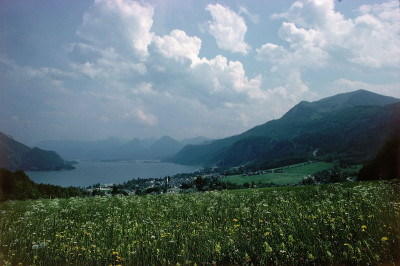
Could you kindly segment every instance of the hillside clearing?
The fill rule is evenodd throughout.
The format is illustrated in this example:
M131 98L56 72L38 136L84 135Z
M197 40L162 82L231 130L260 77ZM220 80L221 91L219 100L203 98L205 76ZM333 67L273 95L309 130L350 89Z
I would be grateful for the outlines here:
M309 162L305 163L295 164L279 168L269 170L270 173L263 174L249 175L234 175L228 176L220 181L234 183L239 185L243 185L245 183L251 183L253 182L257 185L259 182L263 184L268 183L273 183L277 185L281 185L292 184L298 183L302 181L303 177L310 175L316 172L332 168L334 165L334 163L328 162Z

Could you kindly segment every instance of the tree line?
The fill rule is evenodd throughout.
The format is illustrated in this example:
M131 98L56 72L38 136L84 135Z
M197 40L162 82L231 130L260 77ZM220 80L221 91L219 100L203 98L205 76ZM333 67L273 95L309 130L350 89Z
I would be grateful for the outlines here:
M0 201L13 200L25 200L29 199L50 198L63 198L84 196L88 193L86 191L80 188L76 187L70 187L64 188L64 187L46 184L37 184L30 179L24 172L20 170L13 172L3 168L0 168Z

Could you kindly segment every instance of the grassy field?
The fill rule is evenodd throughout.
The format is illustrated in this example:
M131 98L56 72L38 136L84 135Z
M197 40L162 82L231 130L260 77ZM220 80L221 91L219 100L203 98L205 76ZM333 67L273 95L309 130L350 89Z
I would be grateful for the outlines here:
M279 168L273 170L281 169L282 172L276 173L278 172L259 175L253 175L249 176L237 175L228 176L221 181L235 183L239 185L243 185L245 183L249 183L253 182L257 184L260 182L264 184L273 182L278 185L293 184L300 182L304 176L310 175L318 171L329 169L333 167L334 163L322 162L315 162L311 163L304 163L296 164Z
M342 168L342 171L347 172L359 172L359 171L362 167L364 165L354 165L350 166L346 168Z
M25 265L58 265L73 264L106 265L195 264L286 264L325 264L329 263L370 264L399 262L400 224L400 183L375 182L371 183L346 183L330 185L305 187L287 187L184 194L168 194L153 196L102 197L25 201L11 201L0 204L0 264Z

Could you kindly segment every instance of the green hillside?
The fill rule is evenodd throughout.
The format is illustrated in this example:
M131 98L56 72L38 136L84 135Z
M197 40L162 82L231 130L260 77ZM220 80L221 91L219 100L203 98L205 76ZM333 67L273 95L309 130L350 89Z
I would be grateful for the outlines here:
M60 155L52 151L48 151L37 148L32 149L29 147L0 132L0 168L2 167L10 170L45 171L56 170L71 169L75 169L72 165L64 160Z
M37 184L30 179L23 171L12 172L3 168L0 168L0 201L13 200L25 200L29 199L50 198L59 198L83 196L88 194L82 189L74 187L70 187L66 188L58 186L46 184Z
M246 183L250 184L253 182L257 185L259 182L263 184L268 183L272 183L278 185L295 184L301 182L305 176L311 175L319 171L330 169L334 166L334 163L322 162L315 162L311 163L304 163L292 165L275 169L272 169L269 173L253 175L246 176L241 174L228 176L220 181L224 182L228 182L233 183L238 185L242 185Z
M336 95L313 103L301 102L285 114L282 118L270 121L262 125L253 128L239 135L215 141L209 144L198 146L194 145L185 147L170 160L174 162L184 164L234 166L247 163L255 163L267 166L290 164L311 159L314 155L314 151L318 150L318 157L344 160L354 164L362 162L373 156L386 140L392 138L400 131L400 103L394 103L400 100L364 91L357 91L350 93Z

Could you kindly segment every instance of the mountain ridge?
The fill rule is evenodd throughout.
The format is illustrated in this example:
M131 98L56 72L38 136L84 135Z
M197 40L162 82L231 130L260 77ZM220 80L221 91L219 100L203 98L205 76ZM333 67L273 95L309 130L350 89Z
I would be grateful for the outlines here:
M63 159L60 155L53 151L42 150L42 149L36 147L32 148L13 139L12 137L0 132L0 168L2 167L11 170L45 171L58 170L69 170L74 168L71 164Z
M358 90L346 93L342 93L321 99L317 101L311 102L306 101L302 101L289 110L283 117L292 115L292 113L302 110L303 112L307 111L311 113L321 113L330 112L345 108L358 106L365 105L375 105L382 106L398 102L400 101L400 99L388 96L381 95L365 90Z
M297 158L301 160L309 159L312 151L318 148L320 154L330 155L347 160L362 161L372 155L385 139L393 135L400 126L400 100L395 98L381 95L363 90L339 94L313 102L307 102L303 101L293 107L279 119L269 121L261 125L252 128L238 135L215 141L211 144L200 146L193 145L185 147L175 155L169 158L171 162L183 164L206 165L220 165L233 166L258 161L262 163ZM361 146L366 145L372 147L370 152ZM356 146L359 151L352 151ZM332 146L337 145L337 150ZM376 132L375 136L370 132Z
M200 137L185 139L181 141L176 140L168 136L162 136L161 138L157 139L153 137L143 138L145 139L134 138L130 141L112 137L103 140L89 141L70 140L50 141L42 141L37 144L39 147L47 149L55 150L67 159L76 160L154 160L163 159L179 151L185 144L190 143L200 144L211 139L208 138Z

